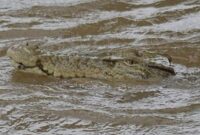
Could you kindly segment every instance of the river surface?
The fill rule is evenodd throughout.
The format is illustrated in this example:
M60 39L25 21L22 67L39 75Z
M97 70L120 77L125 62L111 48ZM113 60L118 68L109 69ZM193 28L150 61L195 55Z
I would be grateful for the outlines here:
M34 135L38 134L45 135L130 135L199 135L200 131L200 19L200 0L42 0L0 0L0 135ZM85 53L90 50L107 49L129 47L156 51L170 54L174 60L172 64L177 74L168 78L153 83L147 81L130 84L132 83L107 82L98 80L86 79L61 79L18 72L12 67L10 59L5 55L7 48L16 44L20 44L23 41L40 41L45 43L41 45L51 51Z

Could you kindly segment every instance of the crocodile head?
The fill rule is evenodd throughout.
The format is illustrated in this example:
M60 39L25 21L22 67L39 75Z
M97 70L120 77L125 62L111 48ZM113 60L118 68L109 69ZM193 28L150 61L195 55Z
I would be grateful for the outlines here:
M37 65L37 62L39 58L39 56L41 52L39 50L39 46L36 42L35 44L24 43L22 44L13 46L7 50L7 56L11 58L15 63L16 64L19 66L19 65L27 67L33 67Z

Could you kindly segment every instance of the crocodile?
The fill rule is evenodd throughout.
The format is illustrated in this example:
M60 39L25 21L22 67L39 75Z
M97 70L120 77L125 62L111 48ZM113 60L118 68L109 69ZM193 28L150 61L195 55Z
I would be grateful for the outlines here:
M25 72L29 72L39 74L51 76L63 78L89 78L110 80L111 79L123 80L128 79L135 79L139 80L143 79L160 78L166 77L170 75L175 75L174 69L168 65L163 64L154 62L150 60L153 56L146 52L141 52L136 49L121 49L123 48L115 49L107 49L103 51L101 50L89 55L85 54L85 55L79 53L63 54L56 54L52 52L46 50L36 43L22 43L22 44L11 46L7 51L7 55L13 62L14 67L18 70Z

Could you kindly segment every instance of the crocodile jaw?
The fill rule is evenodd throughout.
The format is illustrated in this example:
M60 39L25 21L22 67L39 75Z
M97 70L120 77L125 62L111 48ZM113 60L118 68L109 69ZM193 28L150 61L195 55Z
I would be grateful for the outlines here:
M16 69L22 72L31 73L42 75L46 75L47 74L43 72L40 68L36 66L30 67L28 67L20 63L18 63L13 60L12 59L12 64L15 68Z

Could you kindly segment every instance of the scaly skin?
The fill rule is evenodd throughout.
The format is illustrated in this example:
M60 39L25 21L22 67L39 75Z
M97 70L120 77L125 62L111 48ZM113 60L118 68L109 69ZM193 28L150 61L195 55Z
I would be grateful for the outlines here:
M110 51L104 52L104 51L94 55L82 55L72 54L68 55L66 54L60 55L56 55L49 52L46 52L39 47L39 45L31 43L30 44L26 43L27 44L17 45L12 47L8 49L7 54L14 62L14 66L18 69L22 71L54 76L56 77L71 78L75 78L73 77L79 78L84 77L88 78L105 79L115 79L119 80L130 79L147 79L152 78L165 77L169 75L175 75L173 68L152 62L147 59L153 57L147 54L149 53L141 53L134 49L118 49L120 50L115 49Z

